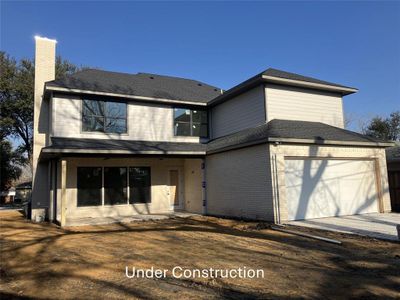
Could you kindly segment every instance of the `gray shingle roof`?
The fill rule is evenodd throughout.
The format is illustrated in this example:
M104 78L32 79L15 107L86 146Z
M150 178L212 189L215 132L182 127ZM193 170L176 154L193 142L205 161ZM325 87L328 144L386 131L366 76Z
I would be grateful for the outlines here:
M207 152L212 152L235 147L271 141L275 138L280 138L306 140L311 140L319 145L329 141L335 141L346 142L350 144L355 142L368 144L373 143L384 143L384 141L379 140L354 132L317 122L282 120L275 119L265 124L256 127L243 130L239 132L215 139L211 141L207 144Z
M144 73L132 74L112 72L93 69L87 69L65 77L61 79L47 82L45 86L52 87L59 87L100 92L114 93L135 96L139 96L157 98L205 103L220 95L220 89L216 87L197 81L188 79Z
M221 95L221 89L195 80L145 73L132 74L113 72L94 69L87 69L65 77L61 79L50 81L46 83L46 87L57 87L80 90L111 93L133 96L137 96L202 103L217 103L236 94L246 88L250 88L263 82L263 76L268 76L273 78L294 80L302 82L322 84L340 89L353 89L351 90L342 90L344 95L356 91L356 89L342 85L276 69L270 68L230 89Z
M270 68L261 73L263 75L275 77L280 78L295 80L308 82L313 83L328 85L338 87L354 89L354 88L334 83L325 81L310 77L305 76L276 69L272 68Z
M200 152L205 153L207 145L198 143L159 142L141 141L120 140L100 139L90 139L68 138L64 138L52 137L52 145L44 148L46 152L57 152L54 150L64 149L72 150L86 150L90 154L90 150L119 151L142 154L154 152L167 154L171 152L178 154L180 152L184 153L191 152Z

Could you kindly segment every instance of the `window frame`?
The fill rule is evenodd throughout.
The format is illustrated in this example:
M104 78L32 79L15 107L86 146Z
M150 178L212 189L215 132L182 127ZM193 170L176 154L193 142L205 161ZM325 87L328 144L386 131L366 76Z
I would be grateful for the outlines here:
M104 195L103 191L104 181L104 172L103 167L95 166L78 166L76 170L76 191L77 189L76 196L76 206L79 208L85 208L98 207L103 205L104 201ZM78 188L79 182L79 170L82 169L100 169L101 174L100 185L100 200L99 204L95 205L79 205L79 186Z
M178 106L174 106L173 108L172 106L172 115L173 129L173 133L174 137L194 137L205 138L209 138L209 113L207 109L197 108L191 108ZM190 110L190 120L189 124L190 134L188 135L184 135L176 134L176 130L175 111L176 109ZM206 123L199 122L193 122L193 111L198 111L205 112L206 114L207 119ZM200 124L200 133L201 131L201 127L202 125L206 125L207 130L207 134L203 136L204 135L193 135L193 123ZM186 122L180 122L183 123L188 123Z
M111 207L121 205L125 205L129 204L129 194L128 190L129 184L129 167L125 166L102 166L103 174L103 180L102 187L103 191L102 198L102 202L103 206L107 207ZM124 194L125 202L119 203L106 203L106 195L105 176L106 175L105 170L107 168L122 168L126 169L126 176L125 181L126 179L126 186L122 188L124 189L125 188L126 189Z
M149 166L129 166L128 169L128 191L129 189L128 196L128 203L129 205L133 205L142 204L147 205L152 203L152 186L151 167ZM134 202L130 203L131 198L130 187L130 169L132 168L143 168L148 169L149 179L149 184L150 182L149 189L149 201L145 202Z
M99 207L109 207L129 205L148 205L152 203L152 167L149 165L145 166L141 165L142 166L132 165L113 165L107 166L109 165L97 166L85 165L76 167L76 209L83 209ZM101 176L100 203L97 205L78 205L78 196L79 192L78 183L78 170L81 168L99 168L101 172ZM125 195L126 201L125 203L107 204L105 201L105 168L127 168L126 177L126 191ZM144 168L148 169L150 186L149 184L149 202L136 202L130 203L130 168Z
M82 97L81 100L80 118L81 124L81 133L86 134L96 134L119 135L128 135L129 130L128 129L128 115L129 103L126 101L111 100L107 98L87 97ZM85 100L90 101L95 101L102 102L103 104L104 116L98 115L90 115L91 118L96 117L103 118L103 131L98 131L84 130L84 112L85 108L84 103ZM115 118L111 117L107 117L107 103L118 103L126 105L125 113L125 117L119 117ZM107 119L112 119L125 120L126 125L125 127L125 131L120 133L116 132L106 132L106 125Z

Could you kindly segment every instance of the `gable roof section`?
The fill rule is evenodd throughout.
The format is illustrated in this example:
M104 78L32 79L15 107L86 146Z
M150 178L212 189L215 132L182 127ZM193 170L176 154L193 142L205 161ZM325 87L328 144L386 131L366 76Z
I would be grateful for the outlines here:
M72 92L79 91L88 93L93 92L99 92L113 94L135 96L162 99L177 100L198 103L206 103L221 94L221 89L198 81L188 79L144 73L132 74L112 72L93 69L87 69L57 80L50 81L46 83L46 89L55 90L59 89Z
M145 73L132 74L112 72L93 69L87 69L65 77L61 79L50 81L46 83L46 89L51 90L85 94L96 94L110 96L126 97L139 99L166 102L176 102L185 104L214 105L223 102L260 84L267 83L272 83L284 85L305 87L306 88L334 92L343 95L347 95L358 91L357 89L350 87L280 70L270 68L264 71L221 94L222 89L201 82L189 79Z
M281 84L279 85L297 86L310 89L319 90L337 93L343 95L347 95L359 91L355 88L350 87L305 76L276 69L270 68L228 90L208 103L210 105L216 105L227 100L252 88L261 84L270 83Z
M379 140L354 132L317 122L282 120L275 119L265 124L251 128L210 141L207 146L207 153L213 153L225 151L232 149L269 142L294 143L313 144L342 145L365 146L384 147L391 146L392 143Z

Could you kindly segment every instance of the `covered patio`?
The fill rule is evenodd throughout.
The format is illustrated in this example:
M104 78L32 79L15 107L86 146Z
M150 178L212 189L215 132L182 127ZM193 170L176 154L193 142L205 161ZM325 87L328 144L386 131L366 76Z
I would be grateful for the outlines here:
M203 186L205 145L197 143L146 142L138 141L108 140L88 140L76 139L53 138L51 146L43 148L41 156L41 162L48 171L48 189L45 193L49 201L48 210L44 211L40 208L33 208L33 220L37 219L35 212L39 215L45 214L49 220L58 223L62 226L69 226L114 223L123 223L138 220L163 219L177 216L184 217L193 214L202 214L205 195Z

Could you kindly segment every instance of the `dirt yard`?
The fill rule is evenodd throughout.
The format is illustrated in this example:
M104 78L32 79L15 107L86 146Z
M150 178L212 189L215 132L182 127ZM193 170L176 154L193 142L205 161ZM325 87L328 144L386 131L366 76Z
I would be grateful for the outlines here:
M121 299L132 298L155 299L242 299L317 298L333 299L360 298L400 298L400 244L341 234L313 231L324 236L341 240L344 245L336 245L287 234L267 229L259 229L252 223L201 217L97 226L74 227L64 230L50 224L34 224L28 221L18 211L0 211L1 223L1 278L0 299ZM187 268L233 268L244 267L264 270L266 278L254 279L175 279L170 273L166 279L130 279L125 276L125 267L172 269L175 265Z

